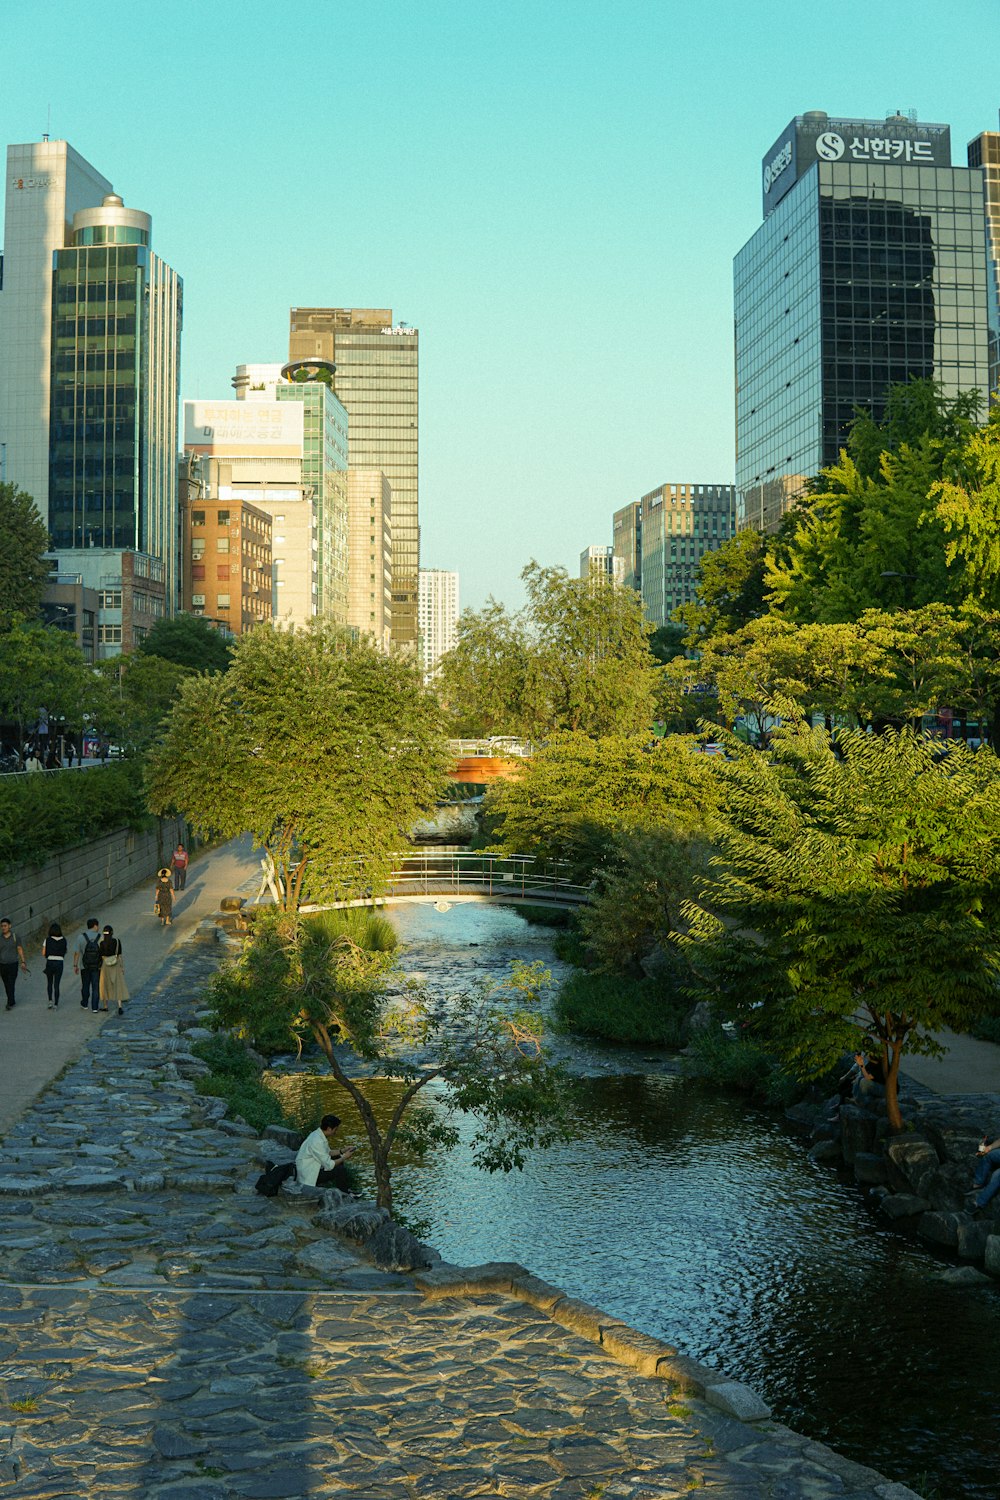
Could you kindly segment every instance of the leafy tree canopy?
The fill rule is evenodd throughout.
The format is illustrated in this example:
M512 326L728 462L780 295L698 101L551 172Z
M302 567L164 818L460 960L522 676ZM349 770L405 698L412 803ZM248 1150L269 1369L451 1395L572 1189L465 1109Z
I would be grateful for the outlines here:
M963 1030L994 1005L1000 966L1000 767L994 754L957 745L941 760L932 744L907 730L877 736L854 730L832 737L799 724L778 730L768 757L731 745L738 759L722 767L726 796L719 820L720 857L698 903L687 910L692 931L679 940L708 988L724 1008L747 1023L802 1078L820 1077L845 1053L861 1048L880 1052L886 1066L888 1119L892 1130L901 1129L897 1074L904 1051L935 1053L934 1033L945 1027Z
M525 854L566 863L574 880L588 881L606 857L615 835L641 829L668 829L683 837L702 834L710 822L717 796L717 785L710 759L698 753L694 739L678 736L652 741L647 737L614 735L594 739L582 732L555 736L525 764L516 778L494 785L486 796L484 811L494 844L503 852Z
M50 545L49 534L32 497L12 483L2 483L0 487L0 630L8 629L16 616L34 619L39 613L44 589L49 576L50 565L44 556Z
M224 672L229 664L232 648L232 643L200 615L180 614L170 618L158 619L138 648L140 655L158 657L194 671Z
M482 612L466 612L459 622L457 647L443 658L437 686L455 728L465 734L505 733L540 738L562 731L599 735L639 733L652 723L657 667L647 645L651 629L644 618L641 600L633 590L615 587L599 579L572 580L562 568L543 568L533 561L521 573L529 596L525 609L513 615L492 599Z
M112 658L98 664L96 694L92 713L94 725L98 732L121 747L126 756L139 753L149 748L177 699L181 682L191 675L190 669L158 655L137 653Z
M793 512L787 545L767 559L766 586L771 605L798 622L838 623L857 619L864 611L945 603L958 607L971 599L999 606L1000 548L991 563L989 543L982 545L991 517L990 466L1000 429L993 421L981 433L973 425L979 393L966 393L948 401L933 381L915 381L891 388L885 418L881 425L859 412L846 453L819 475L807 505ZM971 563L978 556L980 567L955 567L956 556Z
M181 812L198 833L232 836L248 830L275 861L287 907L295 909L306 891L314 901L332 900L363 885L378 888L388 873L389 854L405 842L413 820L436 802L449 762L437 704L421 684L413 661L385 654L320 620L304 631L260 627L237 640L228 673L186 679L149 764L150 807L158 813Z
M74 639L64 631L36 622L14 617L0 643L0 718L16 724L22 742L43 714L51 721L64 717L70 726L80 726L95 693L93 674Z

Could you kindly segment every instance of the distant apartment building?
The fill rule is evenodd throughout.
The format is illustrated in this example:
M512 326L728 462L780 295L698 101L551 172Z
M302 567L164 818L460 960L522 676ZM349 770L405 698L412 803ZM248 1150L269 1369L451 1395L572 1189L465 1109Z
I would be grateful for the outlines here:
M459 576L457 572L434 569L419 569L419 600L418 613L420 632L420 656L425 682L433 676L441 657L455 646L457 639L456 629L459 615Z
M350 467L384 473L392 488L392 644L416 649L418 633L418 582L420 547L418 488L418 400L419 330L393 320L392 308L297 308L290 311L289 357L291 361L319 358L336 365L335 388L350 418Z
M247 501L200 495L189 480L181 507L182 529L182 594L184 610L207 618L218 627L237 636L272 618L271 516Z
M613 545L592 545L582 552L580 558L580 578L619 584L624 581L624 561L617 556Z
M126 207L109 182L64 141L46 141L8 147L2 291L0 295L0 476L32 493L51 534L55 574L97 593L99 600L96 647L98 658L135 648L157 619L177 608L177 468L180 343L183 292L179 276L152 251L149 215Z
M352 468L348 470L349 562L347 623L360 634L372 637L385 652L391 648L392 545L392 489L382 470Z
M614 514L614 550L624 569L624 583L640 592L647 620L657 627L667 623L678 606L694 600L700 559L730 538L736 530L735 489L734 485L677 483L665 484Z
M305 625L319 612L319 546L312 486L303 483L305 408L300 404L257 399L185 402L185 455L181 470L191 476L194 499L202 495L224 502L247 502L271 519L271 617L280 624Z

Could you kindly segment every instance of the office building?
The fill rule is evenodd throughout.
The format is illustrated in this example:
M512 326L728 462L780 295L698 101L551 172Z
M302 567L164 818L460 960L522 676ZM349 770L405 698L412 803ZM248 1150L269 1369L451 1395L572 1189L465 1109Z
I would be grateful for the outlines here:
M381 470L352 469L348 470L348 505L349 527L348 556L349 570L347 623L363 635L371 636L385 652L391 648L392 543L392 491L388 480Z
M674 610L694 599L700 562L705 554L717 548L735 533L735 490L732 485L668 483L643 496L637 507L642 559L639 587L647 620L658 628L671 620Z
M420 641L420 657L425 683L435 674L440 657L456 646L459 609L459 576L457 572L433 569L419 569L418 606Z
M185 401L184 458L182 462L182 510L205 499L234 506L246 503L269 518L271 553L269 616L280 624L302 626L317 615L319 596L319 545L312 488L302 480L305 408L300 404L255 399L211 402ZM213 615L219 612L206 591L205 609ZM185 566L193 560L184 546ZM281 378L279 365L272 386Z
M392 644L416 650L418 634L419 515L418 490L418 329L394 323L392 309L352 308L292 308L290 316L289 360L323 359L336 365L335 387L350 419L350 465L361 470L382 470L392 489Z
M916 377L936 379L947 397L973 388L988 394L989 321L983 173L951 164L949 127L895 115L883 121L842 120L816 110L792 120L762 160L763 223L735 258L737 523L772 531L812 475L837 459L858 406L880 417L889 385Z
M303 413L303 440L301 474L302 490L312 501L317 561L316 613L344 626L348 622L348 514L347 481L349 446L349 420L347 411L335 392L333 364L321 358L304 361L291 361L284 365L246 364L238 366L233 382L238 401L256 408L271 402L301 406Z
M97 650L99 658L135 648L159 617L174 612L178 597L177 451L182 287L178 275L152 251L149 215L126 207L109 183L63 141L9 147L3 290L0 303L0 465L5 477L33 494L51 533L55 576L80 582L98 595Z
M641 531L641 506L639 502L632 502L614 513L612 527L613 541L612 545L615 558L620 563L623 585L641 593L642 560Z
M624 578L624 562L616 556L613 545L592 545L582 552L580 558L580 578L612 583L621 583Z
M237 637L272 617L272 520L269 514L244 499L221 498L211 494L199 494L188 477L181 506L182 538L182 607L187 612L205 617L220 629Z
M78 210L99 206L113 185L64 140L38 142L8 146L2 276L0 280L0 481L13 482L32 495L43 518L48 520L48 502L53 256L69 242L73 217Z
M990 367L989 386L991 399L995 400L1000 389L1000 132L983 132L968 144L967 157L969 168L983 170L985 206L988 240L988 258L990 337Z

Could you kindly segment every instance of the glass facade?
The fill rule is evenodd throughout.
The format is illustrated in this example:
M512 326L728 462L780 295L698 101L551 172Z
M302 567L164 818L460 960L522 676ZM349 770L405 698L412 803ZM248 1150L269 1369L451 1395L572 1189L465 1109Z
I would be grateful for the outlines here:
M948 395L975 388L988 393L989 319L983 174L964 168L819 161L795 182L736 258L734 275L737 403L737 524L771 531L812 475L837 458L857 406L881 415L888 386L913 377L934 377Z
M984 132L968 145L968 164L970 168L982 168L984 181L985 207L989 243L990 317L990 374L989 381L991 397L995 399L1000 389L1000 132Z
M279 382L274 389L278 402L299 401L304 409L303 451L301 477L303 489L312 497L315 522L315 538L318 554L317 583L317 613L345 625L348 618L348 509L347 482L349 439L348 415L341 401L322 381Z
M393 324L392 309L292 308L289 359L321 357L336 363L336 391L350 417L350 467L384 472L392 489L392 643L417 649L418 634L419 520L418 495L418 330Z
M735 492L732 484L664 484L642 498L638 505L638 524L641 543L641 576L638 583L647 620L657 627L668 623L677 607L694 599L700 561L705 553L716 549L735 532Z
M139 551L161 561L169 610L176 603L177 479L181 282L174 272L141 244L77 245L54 253L49 451L49 524L54 550L98 549Z

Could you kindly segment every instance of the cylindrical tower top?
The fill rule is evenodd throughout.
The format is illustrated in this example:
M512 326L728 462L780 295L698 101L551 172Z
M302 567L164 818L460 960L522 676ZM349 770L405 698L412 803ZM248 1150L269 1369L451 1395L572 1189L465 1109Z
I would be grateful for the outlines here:
M112 193L105 196L100 206L81 209L74 214L72 224L73 245L85 246L119 244L149 246L151 234L151 217L142 211L126 208L120 195Z

